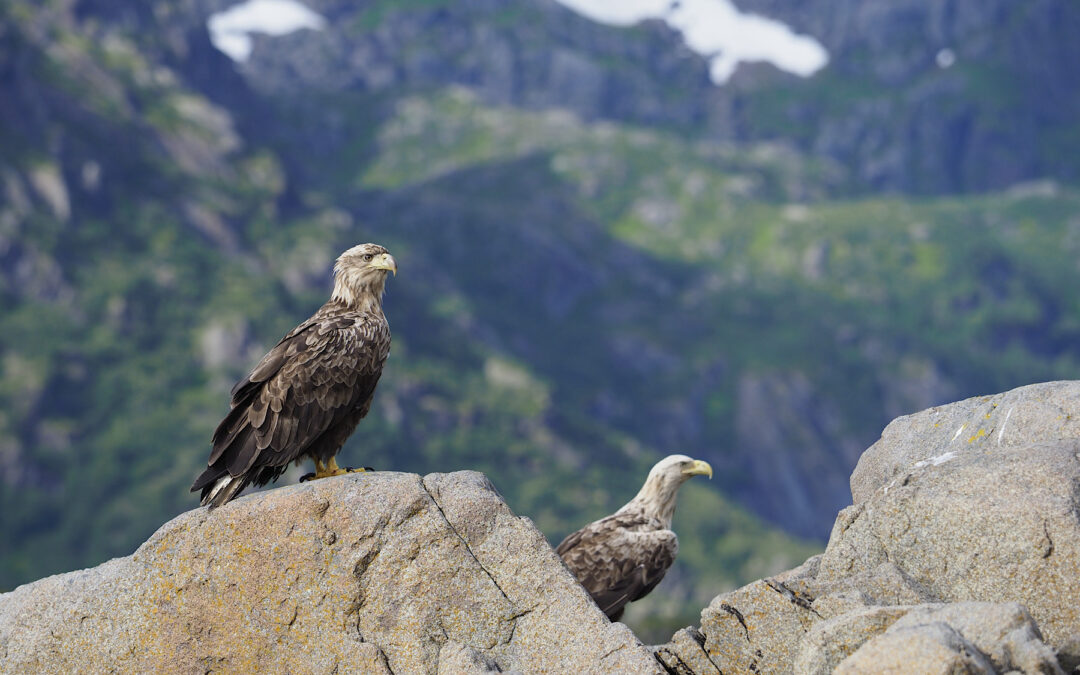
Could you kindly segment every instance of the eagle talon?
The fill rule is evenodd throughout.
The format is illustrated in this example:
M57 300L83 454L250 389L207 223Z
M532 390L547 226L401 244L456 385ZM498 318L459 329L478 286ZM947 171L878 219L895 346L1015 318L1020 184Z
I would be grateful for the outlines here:
M308 481L313 480L317 477L315 472L309 472L300 477L299 482L304 482Z
M343 470L348 473L359 473L372 472L375 470L371 467L363 467L359 468L353 467L347 467Z

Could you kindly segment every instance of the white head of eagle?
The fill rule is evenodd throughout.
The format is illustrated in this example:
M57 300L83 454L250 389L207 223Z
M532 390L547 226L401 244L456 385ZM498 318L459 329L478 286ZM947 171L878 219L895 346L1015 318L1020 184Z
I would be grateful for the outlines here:
M377 300L381 306L388 271L396 275L397 267L396 262L385 248L377 244L367 243L352 247L341 254L337 259L334 266L334 288L330 298L356 308L358 303Z

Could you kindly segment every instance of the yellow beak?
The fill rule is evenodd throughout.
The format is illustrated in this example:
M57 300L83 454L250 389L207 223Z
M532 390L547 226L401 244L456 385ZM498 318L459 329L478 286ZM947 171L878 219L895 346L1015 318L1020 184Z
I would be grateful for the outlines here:
M687 476L706 475L710 480L713 475L712 467L706 462L702 460L694 460L693 464L692 464L681 472Z
M383 253L374 258L370 264L372 268L391 271L394 276L396 276L397 267L395 259L388 253Z

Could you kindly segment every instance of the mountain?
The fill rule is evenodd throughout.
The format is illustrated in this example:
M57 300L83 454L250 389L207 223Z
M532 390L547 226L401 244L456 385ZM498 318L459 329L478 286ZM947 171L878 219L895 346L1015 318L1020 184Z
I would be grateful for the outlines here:
M948 400L1078 374L1076 284L1080 199L1067 171L1039 173L1046 179L976 196L961 190L931 199L879 193L835 156L808 143L818 123L791 123L785 135L722 133L726 98L771 82L808 101L830 100L831 70L798 84L757 67L738 74L730 89L709 86L705 62L681 48L679 36L657 22L629 29L598 26L551 2L312 3L328 26L279 38L257 37L250 60L236 66L210 44L205 17L229 3L96 1L0 5L0 412L0 535L11 544L0 558L0 587L126 554L166 519L196 504L186 489L206 457L210 432L225 411L228 389L272 343L326 299L332 257L349 245L372 240L387 245L401 264L385 298L395 342L371 415L342 452L345 463L416 472L478 469L488 474L517 513L530 516L552 541L629 500L658 455L679 451L709 460L718 470L714 484L686 486L675 521L683 552L668 581L626 616L641 636L665 637L716 593L802 561L828 533L835 512L851 500L846 479L859 454L891 418Z
M1080 28L1080 7L1073 3L1052 0L1018 3L1005 1L949 0L944 2L869 0L816 0L796 4L771 0L738 0L741 8L783 20L818 39L830 53L830 66L808 80L747 75L739 92L730 94L728 132L743 138L780 138L797 141L804 150L839 161L854 172L853 182L865 190L935 195L1005 189L1014 183L1052 176L1075 184L1080 177L1080 139L1074 117L1080 106L1080 48L1073 37Z

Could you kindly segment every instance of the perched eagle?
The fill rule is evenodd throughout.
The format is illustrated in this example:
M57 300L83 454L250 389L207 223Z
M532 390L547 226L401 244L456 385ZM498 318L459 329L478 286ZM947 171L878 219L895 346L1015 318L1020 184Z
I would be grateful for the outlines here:
M315 461L315 479L350 472L337 466L335 456L368 410L390 348L391 334L381 305L387 273L396 273L396 262L384 247L369 242L349 249L337 259L334 269L334 288L330 299L315 314L288 333L231 392L231 410L216 429L207 468L195 481L190 491L202 490L201 503L212 508L225 504L249 484L263 485L278 478L290 464L309 457Z
M682 455L671 455L658 462L650 471L644 485L632 500L613 514L596 521L569 535L559 544L557 551L571 571L605 614L614 622L620 618L627 603L643 598L660 582L678 553L678 537L671 529L677 492L684 482L696 475L712 476L712 468L707 462Z

